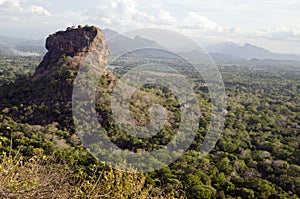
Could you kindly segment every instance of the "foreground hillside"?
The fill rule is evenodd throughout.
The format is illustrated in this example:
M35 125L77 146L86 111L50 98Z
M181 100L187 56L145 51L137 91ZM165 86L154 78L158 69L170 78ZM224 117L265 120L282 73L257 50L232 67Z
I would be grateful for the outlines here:
M87 52L95 51L99 53L106 53L105 42L100 29L93 27L80 28L59 32L49 37L46 41L48 52L32 76L17 78L8 72L0 89L1 108L0 123L0 148L1 154L0 177L0 198L163 198L300 198L300 149L299 144L300 130L300 68L277 65L227 66L219 66L224 79L228 100L226 122L222 136L212 152L204 158L199 158L199 151L209 124L210 102L206 86L201 80L190 79L197 94L202 114L197 135L190 149L180 158L169 166L154 172L144 174L126 173L111 168L89 154L74 131L71 106L72 84L76 76L78 68ZM167 107L172 113L168 124L158 136L151 139L136 139L126 135L113 121L108 97L116 79L134 65L136 60L123 59L118 61L114 74L108 69L99 83L97 106L98 118L104 130L113 142L123 149L133 151L140 150L151 151L163 146L171 140L178 123L178 102L170 91L153 85L143 88L133 97L131 110L134 118L141 124L148 122L147 107L150 99ZM103 44L100 48L84 41L94 39ZM16 62L15 69L24 67L23 62ZM83 42L70 48L70 43L79 40ZM182 66L182 70L187 70L186 66ZM30 71L35 67L32 63ZM124 168L125 163L119 167Z

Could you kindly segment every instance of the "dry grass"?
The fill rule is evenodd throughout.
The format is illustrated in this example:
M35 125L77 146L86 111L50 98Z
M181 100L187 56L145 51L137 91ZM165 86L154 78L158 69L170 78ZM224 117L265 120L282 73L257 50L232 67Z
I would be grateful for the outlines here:
M123 172L119 170L103 170L99 176L92 183L84 178L80 171L74 172L67 164L59 163L52 157L41 156L35 156L28 161L24 162L21 157L4 156L0 165L0 198L40 198L96 198L133 198L141 199L156 198L175 198L170 195L164 195L162 189L145 185L146 176L141 174Z
M52 161L45 157L34 157L25 163L23 162L22 158L18 157L10 157L4 157L0 166L0 197L3 198L69 198L72 187L69 182L72 176L69 168L62 164L56 164L52 163Z

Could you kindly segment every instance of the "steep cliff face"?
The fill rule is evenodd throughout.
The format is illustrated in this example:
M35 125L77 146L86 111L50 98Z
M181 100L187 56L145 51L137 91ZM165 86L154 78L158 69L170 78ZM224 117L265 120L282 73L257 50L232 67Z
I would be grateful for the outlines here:
M37 68L33 76L28 79L19 79L13 84L0 88L0 97L1 101L0 110L4 110L16 120L33 124L41 124L43 125L55 122L61 123L65 127L72 124L72 99L73 83L76 77L79 68L86 63L86 59L93 59L93 67L105 72L104 73L104 79L110 82L115 77L110 73L106 72L107 59L109 52L105 39L100 29L95 27L86 27L82 28L69 28L65 31L60 31L49 36L46 41L46 48L48 51Z

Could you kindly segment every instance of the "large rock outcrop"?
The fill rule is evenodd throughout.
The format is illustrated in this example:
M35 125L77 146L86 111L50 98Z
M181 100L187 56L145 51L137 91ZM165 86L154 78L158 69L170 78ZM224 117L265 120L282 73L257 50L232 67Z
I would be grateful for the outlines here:
M45 46L48 51L44 57L44 58L38 67L34 75L34 79L44 73L48 74L52 71L66 66L70 70L78 70L79 66L84 63L87 56L91 56L96 57L100 60L96 61L99 63L98 68L101 65L106 67L108 53L109 53L107 45L103 35L100 29L92 26L92 27L77 28L75 29L69 28L65 31L60 31L56 33L49 36L46 40L46 44Z
M38 124L45 125L53 122L57 122L68 128L72 128L72 98L73 84L80 66L84 65L88 59L92 59L92 66L104 72L104 80L110 82L114 76L106 71L107 59L109 52L105 39L100 29L92 26L93 27L87 27L69 28L65 31L60 31L49 36L46 41L46 48L48 51L32 76L28 79L19 79L13 84L0 88L0 97L1 101L0 110L4 110L8 115L12 116L15 120L32 124Z

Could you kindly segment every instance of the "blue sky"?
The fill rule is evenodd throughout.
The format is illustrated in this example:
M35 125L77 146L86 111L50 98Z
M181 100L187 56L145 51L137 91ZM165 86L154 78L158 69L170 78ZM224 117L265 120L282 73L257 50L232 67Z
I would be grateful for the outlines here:
M107 1L101 0L86 0L82 1L60 0L0 0L0 35L41 39L58 30L64 29L68 26L83 24L96 25L103 29L110 28L122 32L139 28L154 27L177 31L193 39L203 45L214 43L230 41L235 42L240 44L249 43L264 47L276 52L287 52L300 54L300 0L225 0L187 0L183 1L167 0L111 0Z

